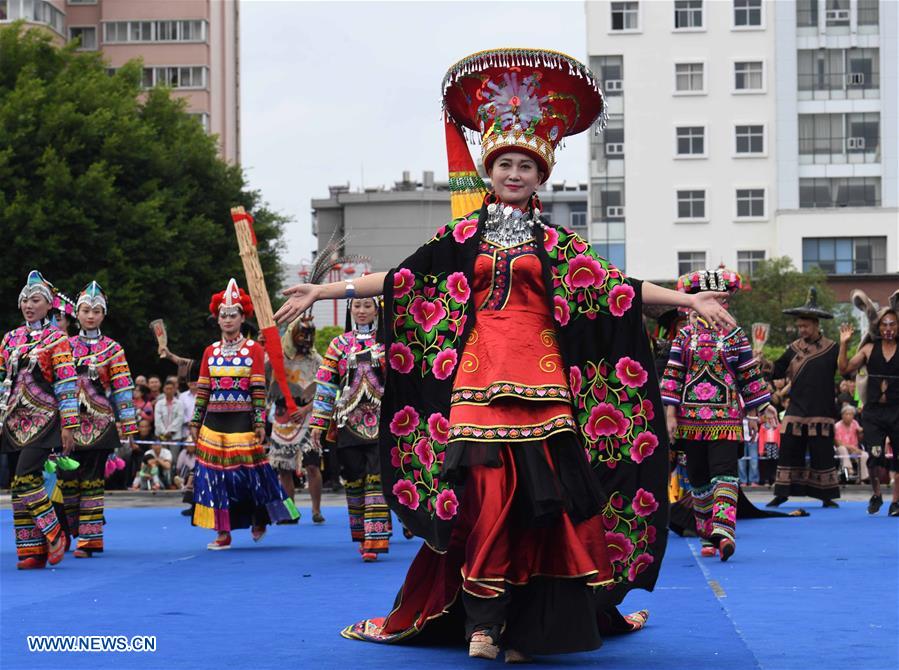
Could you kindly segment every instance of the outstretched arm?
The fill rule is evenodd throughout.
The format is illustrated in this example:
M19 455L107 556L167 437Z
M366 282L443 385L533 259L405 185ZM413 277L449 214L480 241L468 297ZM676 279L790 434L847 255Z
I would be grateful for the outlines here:
M838 358L838 366L840 374L844 376L855 372L866 363L871 351L873 347L870 343L860 347L856 354L852 358L848 358L848 345L854 333L854 329L851 324L843 323L840 327L840 344Z
M724 292L714 292L710 291L693 294L688 294L661 287L645 280L642 284L642 299L644 304L655 305L669 305L675 307L685 307L696 311L710 326L719 328L736 326L736 322L732 316L721 303L728 298L728 294Z
M283 293L288 299L274 316L278 323L286 323L291 321L308 309L317 301L327 299L340 299L346 297L346 282L340 281L322 285L310 284L298 284L287 289ZM356 298L370 298L381 294L387 272L378 272L353 280Z

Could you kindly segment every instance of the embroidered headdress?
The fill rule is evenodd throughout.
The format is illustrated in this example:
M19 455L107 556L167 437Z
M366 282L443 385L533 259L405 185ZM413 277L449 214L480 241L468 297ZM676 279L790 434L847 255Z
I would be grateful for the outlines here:
M252 317L253 313L253 306L251 298L242 288L239 288L235 279L231 277L225 290L213 295L210 304L210 311L212 315L218 317L221 310L226 309L236 308L241 310L245 317Z
M735 293L739 290L747 287L740 274L724 267L720 267L714 270L698 270L685 274L678 278L676 287L678 291L690 294L708 291Z
M457 200L464 201L468 211L479 206L485 189L476 171L464 139L463 129L479 134L484 166L488 171L499 154L511 151L527 153L535 159L546 180L553 169L555 149L565 136L577 134L589 128L599 119L599 130L604 126L607 114L603 95L592 72L576 59L558 52L535 49L504 48L475 53L463 59L450 68L443 80L443 95L451 190L453 194L453 216L457 215Z
M76 311L82 304L86 305L90 308L101 307L106 314L108 310L106 295L101 286L94 280L85 286L79 294L75 306Z
M20 292L18 300L18 304L20 304L34 295L39 295L45 298L53 306L55 291L53 285L43 277L41 273L37 270L32 270L27 277L26 283Z

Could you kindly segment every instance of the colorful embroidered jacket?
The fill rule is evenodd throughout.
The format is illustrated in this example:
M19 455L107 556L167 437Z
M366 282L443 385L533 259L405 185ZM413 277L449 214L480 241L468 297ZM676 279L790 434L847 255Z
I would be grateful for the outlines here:
M6 333L0 345L0 419L3 423L3 432L16 450L45 436L58 414L62 426L74 428L79 424L76 375L71 348L66 334L49 323L40 329L31 331L26 325Z
M136 412L133 402L134 385L124 351L120 344L106 336L102 335L97 339L91 340L76 336L69 338L78 377L78 396L80 411L80 426L75 432L76 449L110 444L114 447L118 445L116 421L121 422L123 435L137 434ZM103 439L108 431L112 431L109 440Z
M377 441L380 410L386 364L384 345L375 341L375 333L361 333L354 330L335 337L330 343L316 376L317 383L310 426L327 432L336 418L337 428L345 429L339 437L338 444L353 442L359 444Z
M551 337L556 344L570 395L575 432L608 499L603 513L607 539L612 534L623 542L610 550L615 586L594 593L599 610L617 604L632 587L651 589L657 578L667 538L668 445L656 375L652 374L653 360L641 313L642 285L599 256L587 241L567 229L544 223L533 228L536 272L542 275L542 285L527 294L551 315ZM388 366L379 433L381 469L385 498L406 527L439 551L447 546L460 505L458 485L440 477L449 439L453 390L464 394L471 389L453 389L460 368L467 363L468 344L483 314L475 302L476 271L487 214L485 206L442 227L433 238L386 275L384 315ZM511 328L509 338L519 335Z
M691 440L743 440L742 424L744 411L759 407L770 401L770 396L758 362L753 356L751 346L744 332L738 326L729 333L713 331L703 324L695 323L681 329L672 344L668 363L662 379L661 390L663 403L677 407L677 438Z
M225 423L232 423L232 429L221 432L237 432L265 426L265 352L261 345L250 339L239 344L236 349L222 346L222 342L218 341L207 347L202 357L192 426L197 427L205 423L215 430L223 429ZM251 417L251 422L243 421L239 429L226 417L241 419L241 415ZM222 427L210 426L211 422Z

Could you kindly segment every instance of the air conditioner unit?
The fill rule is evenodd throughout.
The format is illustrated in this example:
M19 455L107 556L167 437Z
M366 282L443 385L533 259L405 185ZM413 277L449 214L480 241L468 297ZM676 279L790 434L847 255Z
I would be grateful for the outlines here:
M606 155L611 156L620 156L624 155L624 147L623 143L607 143L605 146L605 151Z
M625 208L622 206L606 206L606 218L623 218L625 213Z
M826 20L830 22L843 21L848 21L850 14L849 10L843 9L839 9L835 10L826 10Z
M847 139L847 149L865 149L865 137L851 137Z
M623 87L622 84L622 80L605 80L605 92L617 91L621 91Z
M851 73L847 74L846 81L847 79L847 85L863 85L865 81L865 75L861 72L856 73Z

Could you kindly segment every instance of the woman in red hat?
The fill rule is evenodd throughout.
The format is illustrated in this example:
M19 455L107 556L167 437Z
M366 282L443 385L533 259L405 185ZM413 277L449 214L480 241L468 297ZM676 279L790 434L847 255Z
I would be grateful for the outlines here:
M632 587L652 589L664 553L668 459L664 418L641 312L641 303L692 307L713 323L731 320L713 294L686 295L627 278L572 231L542 221L536 190L552 173L555 149L564 136L582 132L605 117L604 99L590 70L570 56L542 50L500 49L474 54L449 69L443 85L454 219L397 268L346 284L292 287L278 317L287 321L318 299L384 294L388 372L382 404L380 443L384 495L405 526L425 539L389 616L360 622L342 631L345 638L398 643L424 630L468 639L470 656L494 659L503 645L509 662L529 661L530 655L585 651L601 646L601 632L641 628L646 613L622 618L614 608ZM487 194L464 143L463 128L481 135L482 159L493 186Z
M265 390L264 350L259 343L242 335L244 319L253 315L252 301L232 277L225 291L213 295L210 308L221 328L221 339L206 348L202 358L191 435L197 445L193 521L195 525L216 530L217 538L206 546L211 550L230 549L232 529L250 527L254 543L262 540L268 524L299 518L293 499L286 496L274 471L266 459L262 444L265 439Z

